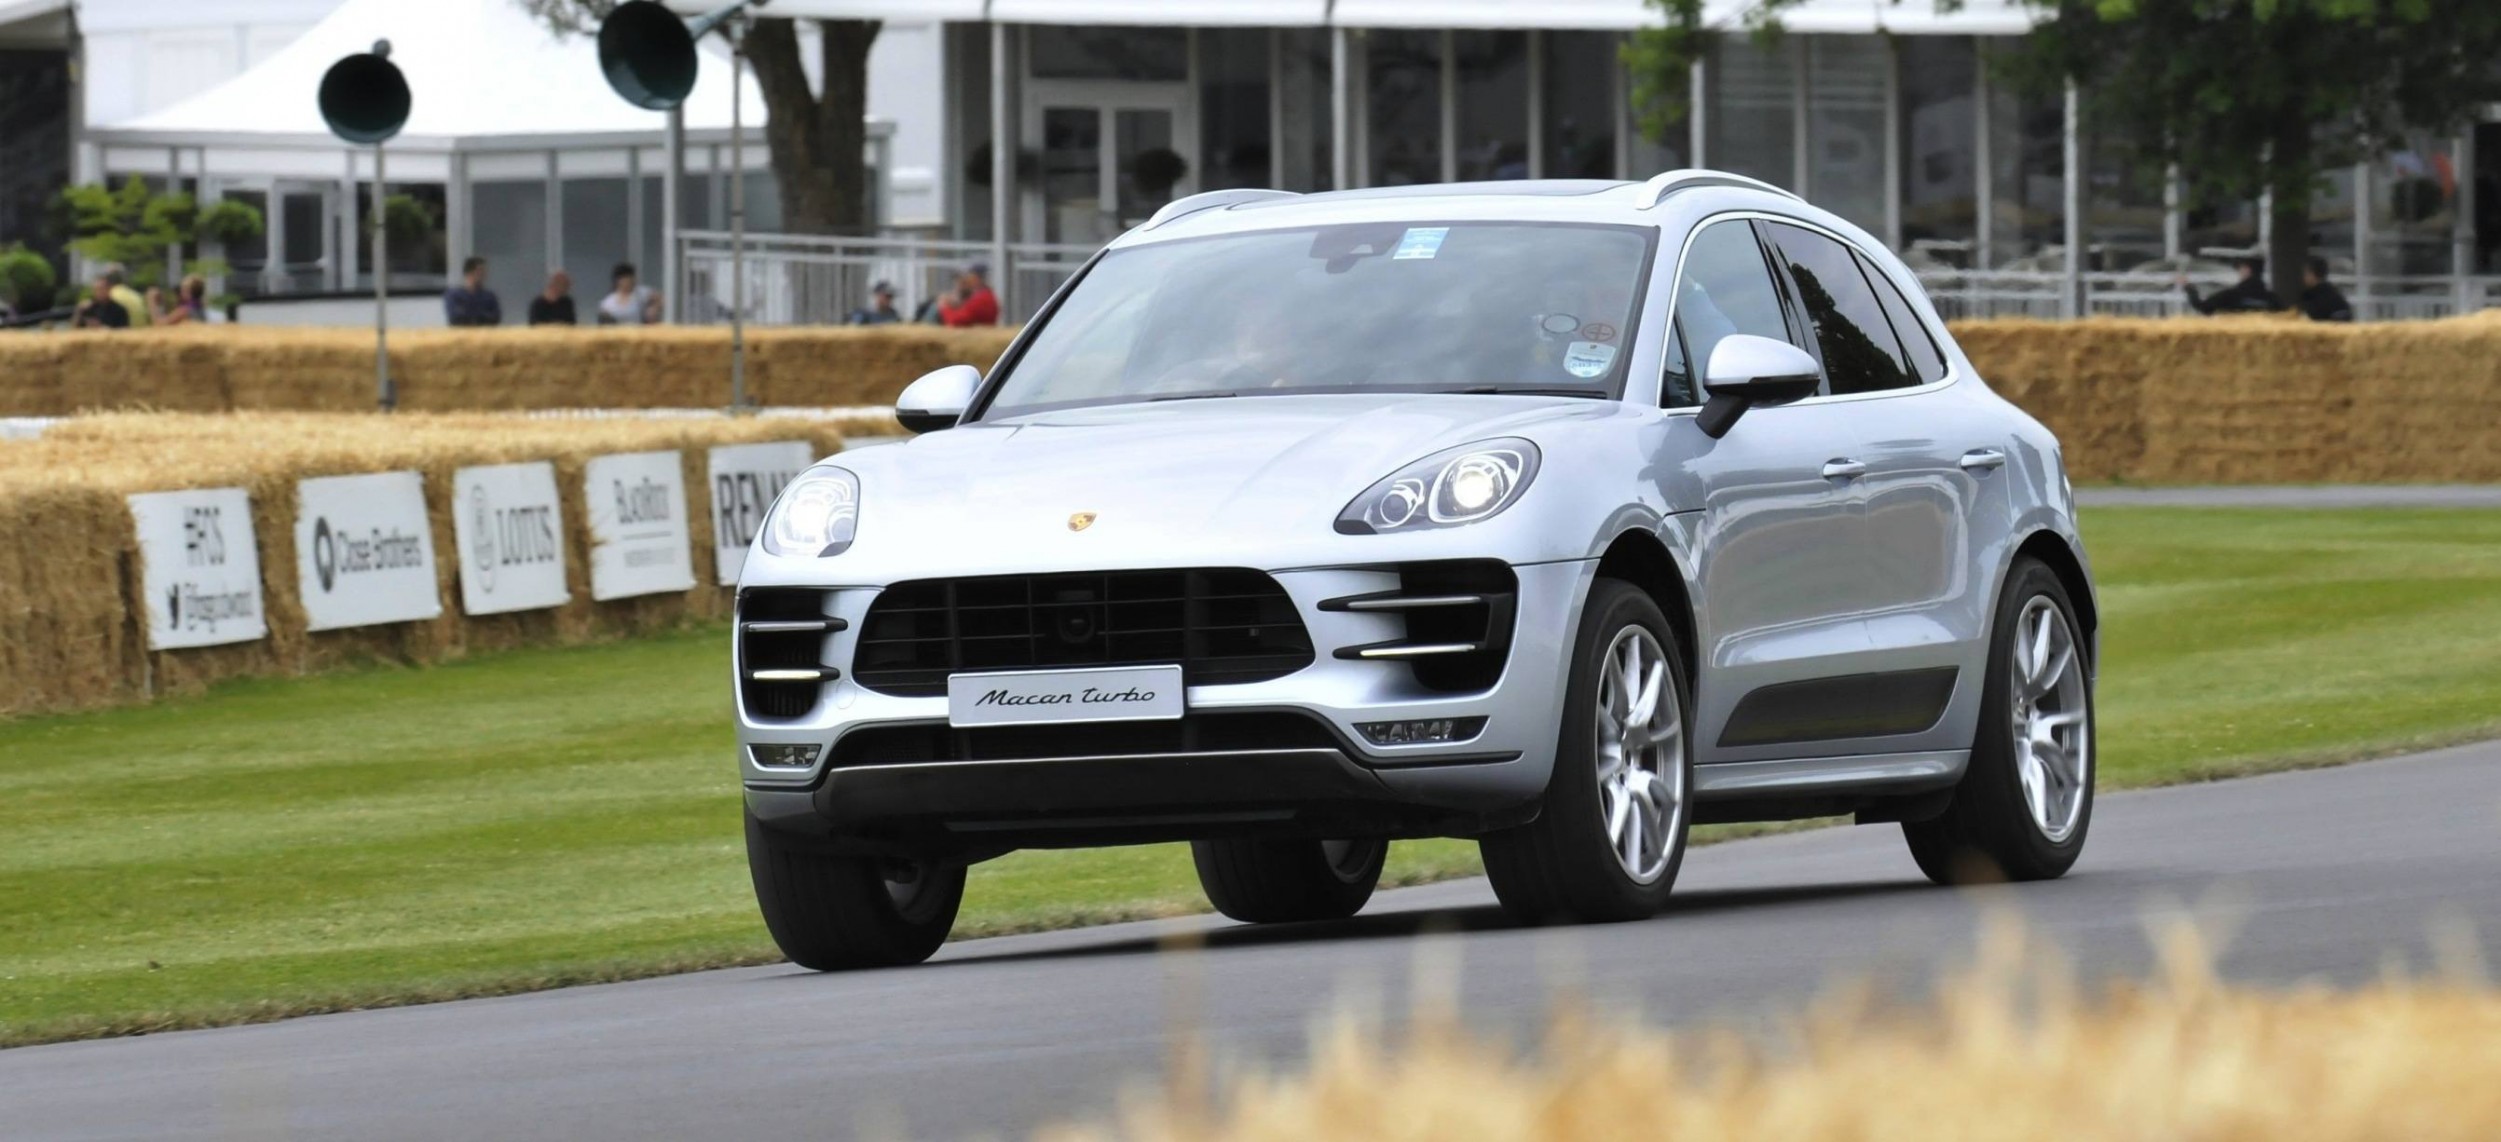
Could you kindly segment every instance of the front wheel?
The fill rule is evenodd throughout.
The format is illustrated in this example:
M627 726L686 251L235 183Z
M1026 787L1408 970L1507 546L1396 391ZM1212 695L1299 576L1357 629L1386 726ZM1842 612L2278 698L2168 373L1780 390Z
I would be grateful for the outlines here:
M1663 907L1681 864L1689 828L1692 773L1685 718L1690 693L1675 634L1651 597L1627 583L1602 578L1594 583L1579 625L1552 774L1539 816L1528 824L1489 835L1479 842L1488 876L1505 910L1528 921L1622 921L1650 917Z
M1994 622L1977 732L1966 773L1942 816L1902 826L1914 859L1928 877L1939 884L2052 879L2064 874L2080 855L2090 821L2094 790L2095 751L2091 667L2072 603L2062 583L2047 566L2026 556L2010 569Z
M1263 923L1342 919L1356 914L1373 894L1384 866L1388 842L1381 840L1268 840L1224 838L1191 842L1193 860L1203 889L1213 906L1223 915L1242 922Z
M965 867L816 852L793 845L747 816L746 836L752 882L767 929L785 956L798 966L825 971L908 965L926 960L945 941L960 906L966 875Z

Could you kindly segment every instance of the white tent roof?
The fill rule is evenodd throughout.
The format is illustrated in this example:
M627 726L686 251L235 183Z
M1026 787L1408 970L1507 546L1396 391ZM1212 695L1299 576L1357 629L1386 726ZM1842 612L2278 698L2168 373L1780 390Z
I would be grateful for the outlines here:
M1132 24L1156 26L1296 26L1510 28L1625 30L1658 23L1660 14L1642 0L1190 0L1185 4L1162 0L775 0L771 13L776 16L942 20L1056 24ZM2014 34L2028 30L2034 18L2019 0L1967 0L1951 12L1938 0L1803 0L1781 10L1782 23L1793 32L1841 34L1889 31L1924 34ZM1735 27L1751 4L1748 0L1708 0L1706 17L1714 26ZM698 10L718 0L670 0L681 9Z
M369 50L376 39L387 39L412 91L412 110L398 142L450 144L516 137L555 141L574 136L658 132L664 116L632 106L613 93L601 76L594 39L585 34L560 39L511 0L347 0L327 17L261 65L170 108L103 127L111 135L160 139L179 135L210 143L247 143L253 139L332 138L315 103L321 77L341 56ZM700 51L699 78L684 107L688 130L727 130L731 119L729 66L726 57ZM765 106L751 78L745 90L744 116L751 127L765 122Z

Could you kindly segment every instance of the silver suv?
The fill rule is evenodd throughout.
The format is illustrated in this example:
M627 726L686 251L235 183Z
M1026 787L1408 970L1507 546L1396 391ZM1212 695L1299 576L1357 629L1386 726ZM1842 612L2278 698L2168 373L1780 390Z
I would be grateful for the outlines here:
M1901 262L1856 226L1776 189L1724 173L1679 170L1642 183L1546 181L1323 193L1221 191L1178 201L1103 251L1054 298L986 376L959 365L917 380L898 404L913 441L835 456L784 490L744 567L735 638L741 760L753 881L771 933L794 962L820 969L917 962L952 925L970 864L1021 848L1190 841L1210 901L1247 922L1343 918L1364 905L1396 837L1476 837L1501 903L1525 920L1626 921L1662 907L1694 823L1836 816L1899 824L1930 877L2054 878L2078 857L2092 808L2095 599L2056 439L1981 382Z

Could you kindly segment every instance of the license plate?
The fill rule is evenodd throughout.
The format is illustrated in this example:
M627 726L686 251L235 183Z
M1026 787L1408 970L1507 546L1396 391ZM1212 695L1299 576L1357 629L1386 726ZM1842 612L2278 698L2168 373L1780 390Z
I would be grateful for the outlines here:
M1183 673L1179 665L1163 666L960 674L948 678L949 722L955 727L1179 719L1184 714Z

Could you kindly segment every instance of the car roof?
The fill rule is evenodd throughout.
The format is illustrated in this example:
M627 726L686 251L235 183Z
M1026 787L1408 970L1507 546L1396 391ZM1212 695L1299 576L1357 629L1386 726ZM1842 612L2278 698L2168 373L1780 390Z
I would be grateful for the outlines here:
M1116 247L1231 233L1347 223L1411 221L1570 221L1656 226L1672 214L1663 208L1672 200L1682 207L1698 196L1714 209L1757 209L1819 221L1829 216L1786 191L1740 176L1708 170L1679 170L1642 182L1589 179L1516 180L1381 187L1302 194L1248 189L1207 192L1178 200L1112 243Z

